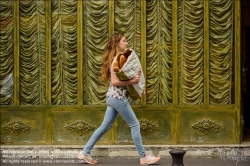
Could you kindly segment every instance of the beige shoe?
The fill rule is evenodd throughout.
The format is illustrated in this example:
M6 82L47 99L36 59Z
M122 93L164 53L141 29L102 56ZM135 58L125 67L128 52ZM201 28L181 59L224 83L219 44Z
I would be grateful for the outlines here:
M81 153L78 154L78 159L83 160L87 163L90 164L97 164L97 161L93 159L90 155L85 155Z
M140 159L140 164L143 165L149 165L155 163L160 160L160 157L155 157L148 154L146 154L146 156Z

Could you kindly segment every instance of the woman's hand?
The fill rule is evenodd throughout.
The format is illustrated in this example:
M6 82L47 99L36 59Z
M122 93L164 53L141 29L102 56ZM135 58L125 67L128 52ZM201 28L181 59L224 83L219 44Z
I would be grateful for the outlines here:
M135 77L131 80L132 82L132 84L136 84L139 83L141 76L141 71L139 71L137 76Z

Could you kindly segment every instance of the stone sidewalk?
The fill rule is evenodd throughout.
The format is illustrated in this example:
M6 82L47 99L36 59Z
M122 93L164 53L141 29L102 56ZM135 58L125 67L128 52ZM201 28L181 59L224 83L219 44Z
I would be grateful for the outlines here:
M172 158L169 152L174 149L178 149L185 150L184 161L183 161L185 166L244 166L250 166L250 142L245 144L236 145L145 145L145 148L148 153L155 156L161 156L162 158L159 162L153 165L172 165ZM87 165L76 158L78 154L82 149L82 146L76 145L1 145L1 166L27 166L44 165L51 166L57 164L68 166L75 166L80 164ZM134 145L96 145L91 154L93 158L98 160L98 165L109 166L122 166L129 165L133 166L140 165L138 155Z
M246 157L250 157L250 142L246 144L239 144L241 145L236 144L208 145L143 145L148 153L155 156L167 157L171 157L169 152L174 149L180 149L186 151L185 157L198 158L217 158L221 157L224 158L230 156L232 157L242 155ZM73 158L78 155L78 153L82 150L83 146L75 145L1 145L0 151L3 158L64 158ZM117 158L121 157L130 158L138 158L138 153L134 145L96 145L91 153L91 156L96 157L104 157Z

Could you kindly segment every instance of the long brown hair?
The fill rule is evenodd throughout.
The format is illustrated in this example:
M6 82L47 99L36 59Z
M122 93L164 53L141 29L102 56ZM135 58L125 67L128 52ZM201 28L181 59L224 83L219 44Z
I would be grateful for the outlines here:
M117 55L118 51L118 45L121 39L124 35L121 33L115 33L109 38L105 48L104 51L102 59L102 63L101 76L102 81L106 84L104 85L108 85L108 84L110 77L110 73L109 69L112 63L115 56Z

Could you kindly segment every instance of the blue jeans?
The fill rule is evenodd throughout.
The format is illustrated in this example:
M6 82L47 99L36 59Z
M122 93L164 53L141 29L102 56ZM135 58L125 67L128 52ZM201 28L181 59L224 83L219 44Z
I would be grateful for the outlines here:
M110 129L116 118L118 114L118 112L127 123L131 129L132 138L140 157L146 156L146 152L143 146L140 131L140 125L133 110L132 109L127 99L119 99L113 98L107 97L109 98L106 98L107 107L104 119L101 125L93 134L83 149L83 154L90 154L90 152L97 141Z

